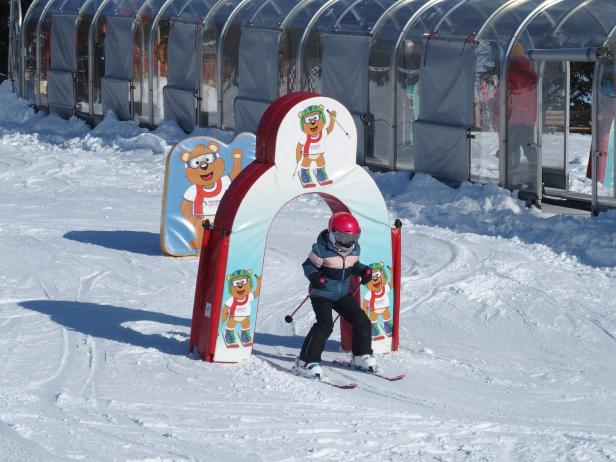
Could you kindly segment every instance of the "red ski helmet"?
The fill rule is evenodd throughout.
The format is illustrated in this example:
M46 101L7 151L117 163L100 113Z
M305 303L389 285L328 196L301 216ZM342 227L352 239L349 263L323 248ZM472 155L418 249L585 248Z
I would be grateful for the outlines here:
M359 224L355 217L350 212L337 212L332 215L329 221L328 227L328 231L334 238L336 243L344 247L350 247L355 244L357 244L361 231Z

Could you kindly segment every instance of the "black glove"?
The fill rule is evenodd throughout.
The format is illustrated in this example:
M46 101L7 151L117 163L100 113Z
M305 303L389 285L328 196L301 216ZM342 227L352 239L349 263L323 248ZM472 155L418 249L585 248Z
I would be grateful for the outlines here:
M370 267L367 267L361 274L361 284L364 285L368 283L372 280L372 271Z
M309 279L313 288L318 289L323 288L328 280L319 272L315 272L315 273L310 274Z

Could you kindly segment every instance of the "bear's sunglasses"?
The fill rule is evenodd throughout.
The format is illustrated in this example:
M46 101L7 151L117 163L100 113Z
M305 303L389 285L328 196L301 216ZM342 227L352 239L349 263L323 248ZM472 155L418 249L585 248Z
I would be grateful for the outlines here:
M209 154L204 154L198 157L193 158L187 163L187 167L195 169L212 164L214 161L220 157L217 153L207 153Z
M247 284L248 284L248 279L246 278L240 278L232 281L232 286L237 287L242 287Z
M314 114L304 117L304 123L307 124L311 124L316 122L320 120L321 118L320 114L316 113L318 114Z

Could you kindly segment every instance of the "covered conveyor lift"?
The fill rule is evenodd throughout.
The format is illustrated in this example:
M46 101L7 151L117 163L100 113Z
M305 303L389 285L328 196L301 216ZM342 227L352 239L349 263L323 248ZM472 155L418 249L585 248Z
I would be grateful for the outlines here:
M148 47L148 85L152 90L150 94L150 124L156 126L164 119L174 120L188 133L200 124L204 96L201 91L201 84L203 77L203 64L202 43L203 29L209 15L216 11L217 0L167 0L154 19Z
M151 26L156 14L164 4L164 0L148 0L144 1L128 0L104 0L95 15L90 31L90 41L95 51L90 55L93 71L90 92L90 116L99 117L112 110L120 120L138 118L140 122L147 124L149 120L149 102L147 47L150 41Z
M540 203L544 196L576 200L598 210L614 203L614 77L613 54L616 25L616 3L612 0L70 0L34 0L22 20L13 0L9 72L21 97L36 108L68 116L76 114L96 123L110 110L121 119L135 119L149 128L171 119L188 132L198 126L252 132L265 109L276 97L303 90L319 92L344 102L351 111L360 136L357 161L376 169L422 171L455 184L467 180L498 184L521 193L530 203ZM581 120L579 110L570 106L572 70L586 63L595 66L592 137L576 137L573 149L571 120ZM583 157L588 150L588 179L580 178L570 159Z
M44 39L39 34L39 23L47 5L47 0L34 0L24 17L20 40L21 50L21 61L20 65L21 73L21 91L20 96L33 106L38 107L40 104L41 91L40 66L40 62L42 58L41 46Z
M391 0L376 2L362 0L338 0L326 3L313 17L311 22L302 35L298 52L298 78L303 90L317 92L342 101L351 112L358 132L358 161L363 162L367 152L372 152L372 119L369 101L369 63L372 38L371 33L376 23L395 2Z
M40 18L39 24L40 36L45 40L41 43L42 55L46 58L41 60L39 75L40 82L47 82L41 86L40 96L38 106L48 108L49 112L54 112L66 117L71 116L78 112L87 113L88 77L88 30L94 14L100 4L100 0L51 0L48 4Z
M611 59L607 44L610 25L616 24L616 4L603 0L589 0L581 2L572 0L555 0L541 4L527 16L509 42L505 58L507 65L503 70L509 76L516 61L516 50L525 50L525 57L530 58L537 76L536 86L525 91L536 97L536 118L527 120L529 129L520 137L520 123L512 116L501 118L501 158L506 158L507 162L501 164L501 183L510 188L524 190L540 202L546 192L550 198L566 198L585 202L594 209L599 205L597 197L591 200L582 194L569 191L570 182L569 175L570 128L571 112L570 98L571 76L570 69L571 63L590 62L605 62ZM608 139L614 117L611 103L601 106L600 102L592 108L599 111L596 117L606 122L592 125L594 137L605 140L605 146L598 146L598 151L608 152ZM501 116L507 107L510 114L515 114L524 100L524 96L516 102L516 98L509 106L501 105ZM502 79L501 100L514 91L511 87L512 78ZM593 79L593 97L601 99L600 80ZM589 169L594 176L601 175L601 169ZM589 143L583 151L594 152Z
M369 102L372 119L372 149L367 151L363 162L373 167L388 169L399 168L409 170L414 168L410 151L404 151L400 145L396 145L396 140L403 138L398 135L399 127L403 125L411 125L415 115L418 115L418 95L414 92L418 77L418 66L414 66L410 63L419 63L419 57L413 43L404 39L405 31L414 26L422 18L422 13L436 3L435 0L408 0L394 3L379 19L373 27L369 61ZM397 84L398 80L405 82L407 91L403 93ZM405 63L405 70L398 67L399 58ZM416 67L415 72L406 69Z
M284 81L282 74L283 42L289 23L295 19L306 6L294 0L269 0L261 2L252 2L239 22L239 45L233 52L237 51L237 84L229 98L235 94L233 119L233 124L236 133L246 131L255 132L262 115L273 101L286 93L286 89L281 87L280 82Z

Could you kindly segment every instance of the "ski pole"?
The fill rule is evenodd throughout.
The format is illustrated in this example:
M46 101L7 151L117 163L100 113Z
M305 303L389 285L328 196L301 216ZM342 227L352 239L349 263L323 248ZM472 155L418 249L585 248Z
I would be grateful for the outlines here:
M348 138L352 138L351 137L347 131L344 128L338 121L334 116L334 121L340 128L345 134ZM326 110L330 116L331 118L331 114L330 110L326 109Z
M285 319L285 322L289 323L293 322L293 315L303 306L310 296L312 294L308 293L304 299L290 315L286 315L284 319Z

